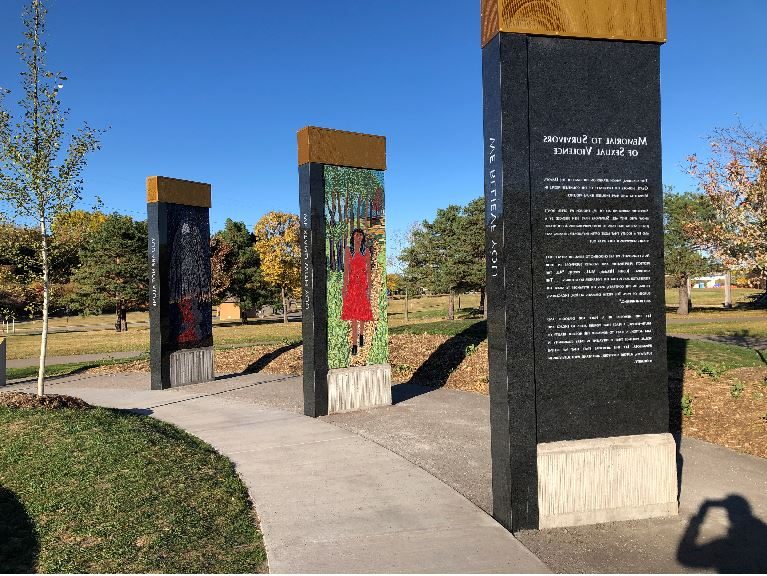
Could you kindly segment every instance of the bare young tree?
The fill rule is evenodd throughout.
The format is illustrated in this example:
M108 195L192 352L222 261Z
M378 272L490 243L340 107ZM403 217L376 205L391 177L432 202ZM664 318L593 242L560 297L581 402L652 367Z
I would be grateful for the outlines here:
M50 298L50 225L56 215L70 211L82 197L83 181L81 176L86 163L87 154L98 149L101 131L93 129L86 124L76 132L71 134L66 131L67 109L61 109L59 95L66 78L62 73L49 71L45 65L46 45L43 39L47 11L44 0L32 0L23 13L24 39L17 51L26 69L21 73L23 94L18 104L21 112L15 122L11 114L4 106L4 99L10 91L0 87L0 204L7 208L15 221L34 224L39 228L41 239L38 253L42 272L43 299L42 314L43 318L37 391L39 395L44 395L44 378L48 331L48 313Z

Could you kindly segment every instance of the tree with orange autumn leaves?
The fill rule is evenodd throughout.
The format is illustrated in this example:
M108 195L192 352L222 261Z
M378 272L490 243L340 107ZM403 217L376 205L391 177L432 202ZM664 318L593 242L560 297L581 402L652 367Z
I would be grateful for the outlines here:
M294 214L273 211L264 215L255 226L255 248L260 258L262 275L266 282L276 287L280 290L283 307L283 321L287 323L288 297L297 293L300 288L300 251L299 240L300 230L299 217Z
M711 155L703 161L693 154L689 159L689 173L697 180L708 207L708 219L692 218L685 227L686 231L702 247L729 269L756 270L762 277L762 286L766 291L757 302L767 306L767 203L767 135L757 133L739 124L735 127L716 130L710 139Z

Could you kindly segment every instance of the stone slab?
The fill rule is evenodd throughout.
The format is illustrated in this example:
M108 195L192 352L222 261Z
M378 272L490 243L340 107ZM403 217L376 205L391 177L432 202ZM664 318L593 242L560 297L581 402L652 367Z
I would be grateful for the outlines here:
M567 441L539 444L537 452L539 529L675 515L677 511L676 443L669 433Z
M377 365L359 366L347 368L332 369L328 371L328 410L330 414L387 405L391 404L392 400L391 391L391 368L389 364L379 364Z

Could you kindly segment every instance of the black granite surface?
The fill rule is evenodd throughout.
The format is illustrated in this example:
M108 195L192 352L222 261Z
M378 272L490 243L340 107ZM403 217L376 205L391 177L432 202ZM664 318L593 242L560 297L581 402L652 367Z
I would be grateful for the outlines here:
M327 334L327 259L325 241L325 209L324 164L308 163L299 166L299 191L301 230L302 329L303 341L303 370L304 414L313 417L328 415L327 373L328 369Z
M488 312L493 478L493 515L511 530L538 527L536 444L555 441L664 432L668 430L663 267L659 76L659 45L640 43L538 37L501 33L483 48L486 219L488 259Z
M169 361L171 353L180 350L213 346L212 321L209 209L170 203L149 203L147 207L149 240L148 253L150 268L149 296L150 328L150 360L152 389L162 389L171 387Z

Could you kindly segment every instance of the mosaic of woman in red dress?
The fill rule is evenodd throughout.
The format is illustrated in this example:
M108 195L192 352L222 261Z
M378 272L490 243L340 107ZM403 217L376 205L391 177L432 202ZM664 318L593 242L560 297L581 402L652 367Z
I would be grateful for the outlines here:
M344 255L343 302L341 316L342 320L351 322L350 341L352 355L356 355L358 348L364 346L364 325L366 321L373 321L373 316L370 301L371 256L365 245L365 234L361 229L357 228L352 231L349 245L346 249Z

